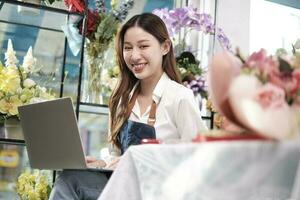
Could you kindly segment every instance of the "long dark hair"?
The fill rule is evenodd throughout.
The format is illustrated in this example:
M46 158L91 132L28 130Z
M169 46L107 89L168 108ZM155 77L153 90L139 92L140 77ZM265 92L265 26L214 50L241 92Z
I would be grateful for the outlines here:
M118 84L110 98L109 106L110 112L110 141L119 147L118 140L118 135L121 127L126 120L127 107L129 102L129 96L134 86L138 80L126 65L123 55L124 36L128 29L134 27L138 27L149 33L155 37L159 42L161 44L168 40L171 41L169 37L167 29L163 21L157 16L153 14L149 13L145 13L134 16L124 24L118 33L116 40L116 45L117 61L120 71L120 75L119 79ZM176 61L174 56L173 47L171 43L169 51L166 55L163 56L162 67L164 72L173 80L179 83L181 83L180 77L176 69Z

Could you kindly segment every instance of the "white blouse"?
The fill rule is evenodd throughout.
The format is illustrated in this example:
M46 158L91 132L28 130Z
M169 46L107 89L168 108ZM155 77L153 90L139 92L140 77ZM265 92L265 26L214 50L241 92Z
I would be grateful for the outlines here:
M191 90L180 84L176 82L171 80L166 73L163 73L153 92L153 99L157 104L155 128L156 134L157 139L164 141L170 141L178 139L182 141L189 141L198 133L205 132L207 128L201 118L200 110L196 103L192 90ZM148 107L142 116L140 110L139 106L138 101L136 101L129 119L138 122L147 123L151 106Z
M201 133L208 130L207 128L202 120L199 108L196 103L192 90L170 79L166 73L163 73L155 88L153 92L153 100L157 103L156 114L156 121L154 125L156 133L156 138L164 142L184 142L191 141L191 139L195 137L196 134ZM133 121L139 122L146 123L149 117L150 109L151 105L150 104L142 116L139 107L138 101L136 101L129 119ZM120 151L110 144L109 153L110 151L110 156L104 160L108 162L107 160L112 159L112 157L120 155ZM136 87L135 86L132 92L131 90L132 95Z

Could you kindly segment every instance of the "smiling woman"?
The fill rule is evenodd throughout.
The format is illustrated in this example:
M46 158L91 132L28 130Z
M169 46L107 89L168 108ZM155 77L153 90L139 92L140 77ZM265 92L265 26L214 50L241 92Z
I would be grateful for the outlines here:
M142 28L136 27L131 27L126 33L124 37L124 48L123 53L124 59L127 65L132 72L138 79L149 80L149 79L154 80L154 83L158 81L163 72L162 65L162 55L164 55L169 51L170 45L170 41L166 41L162 44L159 43L154 36L146 32Z
M117 57L117 61L119 65L120 73L118 84L111 97L110 102L110 130L109 134L111 143L110 156L106 163L106 168L113 169L117 166L120 159L124 152L132 145L136 145L141 144L143 139L155 139L164 142L184 142L191 141L197 133L203 132L207 130L201 119L200 112L194 100L193 92L189 89L180 84L180 79L176 69L175 59L171 42L164 22L156 15L149 13L145 13L134 16L123 25L118 34L116 42ZM86 171L64 171L57 180L52 194L50 199L77 199L77 197L83 199L88 196L95 200L105 185L106 178L103 174ZM83 189L89 187L89 192ZM82 188L82 190L76 190L76 188ZM92 162L97 162L97 160L92 160Z
M195 105L192 92L180 84L180 79L177 72L173 51L173 47L171 42L165 25L159 17L153 14L145 13L146 14L137 15L130 19L120 30L117 42L118 61L120 69L120 85L118 85L112 96L110 104L111 118L111 141L122 150L122 127L125 128L127 118L147 124L149 112L151 112L152 104L155 103L157 107L157 113L164 113L156 116L155 128L156 138L162 140L169 139L188 140L192 138L194 133L203 130L202 122L199 118L200 114ZM128 110L127 105L131 98L134 100L132 110ZM178 112L185 120L179 120ZM190 123L183 124L187 119L191 119ZM170 100L176 96L177 100ZM137 100L135 104L134 96ZM191 109L191 112L186 111Z

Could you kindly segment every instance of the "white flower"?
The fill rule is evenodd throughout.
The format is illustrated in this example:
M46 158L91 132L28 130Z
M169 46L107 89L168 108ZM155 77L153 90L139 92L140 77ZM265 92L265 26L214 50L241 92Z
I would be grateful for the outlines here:
M116 87L118 83L118 78L111 78L109 81L109 88L113 91Z
M31 79L28 78L24 80L23 84L25 88L30 88L36 85L35 81L34 81Z
M104 83L107 83L110 78L108 72L107 68L106 70L105 68L102 72L101 77Z
M32 104L33 103L37 103L42 102L47 100L44 99L39 97L35 97L31 99L30 99L29 103Z
M37 86L37 89L41 91L42 93L46 93L47 91L47 89L45 87Z
M17 59L15 54L17 53L14 51L12 43L10 39L9 38L7 48L7 52L5 54L5 61L6 59L5 66L7 67L9 66L16 67L17 63L18 63L18 59Z
M118 78L110 77L107 69L104 69L102 73L101 78L103 81L103 85L107 87L112 91L116 87L118 80Z
M179 70L181 74L183 74L187 72L187 70L185 68L179 67Z
M31 45L27 52L26 56L24 57L23 64L22 66L25 72L27 73L32 72L36 64L36 58L33 57L32 50L32 48Z
M11 40L9 40L8 45L7 53L5 54L6 62L4 67L0 61L0 119L4 119L8 116L14 116L18 115L17 107L21 105L25 105L31 102L37 102L54 98L55 96L50 93L45 87L38 86L36 82L29 77L32 73L35 66L36 59L32 56L32 48L30 47L23 61L23 66L19 66L18 61L16 58L14 49L13 48Z

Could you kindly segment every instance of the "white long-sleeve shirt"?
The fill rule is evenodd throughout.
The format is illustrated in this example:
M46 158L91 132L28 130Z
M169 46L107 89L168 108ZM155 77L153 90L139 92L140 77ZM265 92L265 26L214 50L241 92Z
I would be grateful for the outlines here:
M155 88L153 92L153 100L157 103L156 116L156 121L154 125L156 133L156 138L162 142L175 141L179 142L182 141L191 141L191 139L195 137L196 134L206 131L207 129L201 117L201 114L199 108L196 103L192 90L191 90L180 84L170 79L166 73L163 73ZM146 123L149 117L150 109L151 105L147 108L145 113L141 115L139 106L138 101L136 101L129 118L130 120L138 122ZM111 147L110 149L111 155L115 156L121 154L116 149ZM131 93L132 94L136 86Z
M176 82L171 80L164 72L153 91L153 100L157 103L156 116L156 121L154 125L157 139L163 141L177 139L184 141L190 141L196 134L208 130L201 118L200 110L196 103L192 90L191 90ZM136 101L129 119L138 122L147 123L149 116L150 109L151 105L147 108L145 113L142 116L141 114L138 102Z

